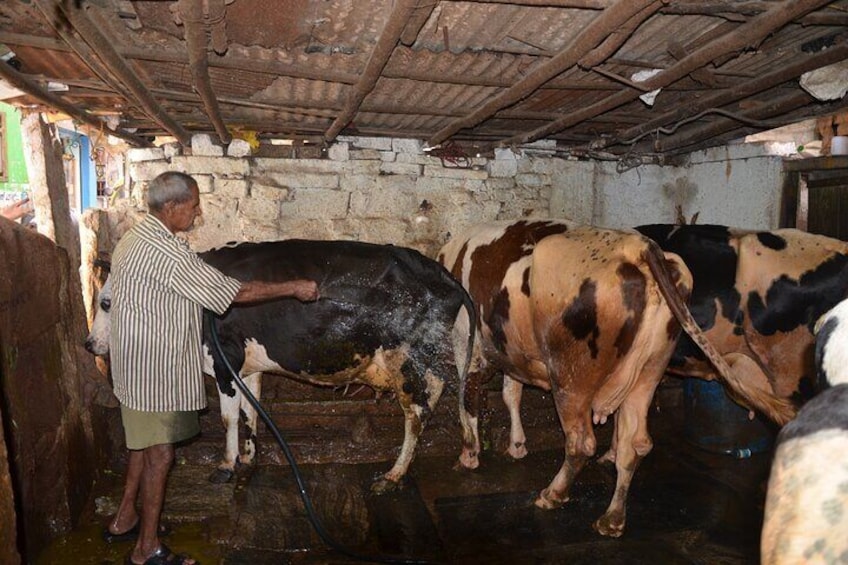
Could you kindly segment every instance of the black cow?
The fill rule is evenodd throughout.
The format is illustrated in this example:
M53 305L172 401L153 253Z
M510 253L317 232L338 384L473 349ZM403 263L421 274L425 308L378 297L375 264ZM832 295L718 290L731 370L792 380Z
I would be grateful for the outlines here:
M405 417L404 443L393 467L373 487L378 492L397 484L405 474L412 459L418 438L446 383L459 381L457 368L467 372L470 357L457 360L451 334L458 316L474 316L474 308L468 293L441 265L410 248L345 241L288 240L275 242L247 243L201 253L201 259L239 280L281 281L300 277L318 281L321 300L308 303L291 300L271 301L256 305L232 308L217 321L217 331L224 353L258 398L262 373L272 373L319 385L337 386L356 382L396 394ZM226 434L225 456L212 480L227 481L232 475L237 461L251 463L255 454L256 412L239 391L211 344L209 328L204 326L205 372L216 376ZM88 349L101 355L108 350L108 297L101 293L100 308L87 343ZM238 454L238 411L243 411L250 431L242 455ZM460 350L472 351L474 335L470 332Z

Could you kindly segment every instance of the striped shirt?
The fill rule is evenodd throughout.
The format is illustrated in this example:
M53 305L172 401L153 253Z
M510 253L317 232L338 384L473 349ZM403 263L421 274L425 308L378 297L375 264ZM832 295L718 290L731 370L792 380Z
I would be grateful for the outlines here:
M124 406L141 411L183 411L204 409L207 404L202 375L202 309L206 308L220 314L226 311L241 286L239 281L229 277L203 262L182 239L175 237L154 215L149 215L124 235L114 251L110 277L113 291L110 344L111 364L115 394Z

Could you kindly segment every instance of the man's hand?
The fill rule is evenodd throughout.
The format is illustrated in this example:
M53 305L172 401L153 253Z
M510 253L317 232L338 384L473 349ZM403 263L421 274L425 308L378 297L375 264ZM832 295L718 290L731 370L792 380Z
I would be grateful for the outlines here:
M293 296L303 302L309 302L318 300L320 298L317 284L315 281L303 279L291 281L295 286Z

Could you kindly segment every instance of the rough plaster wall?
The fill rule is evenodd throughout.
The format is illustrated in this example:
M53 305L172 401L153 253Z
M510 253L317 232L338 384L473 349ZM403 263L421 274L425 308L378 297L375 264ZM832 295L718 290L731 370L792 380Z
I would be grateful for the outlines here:
M594 161L569 161L561 159L550 159L551 163L553 190L551 195L550 212L552 217L569 219L586 224L593 224L595 220L596 177L598 173L598 167Z
M697 224L714 223L754 229L773 229L778 227L782 184L782 160L780 156L765 154L759 145L734 145L691 154L688 166L681 167L644 166L620 174L616 172L614 163L599 164L595 184L596 197L593 224L616 228L652 223L675 223L677 218L677 205L688 222L697 212Z

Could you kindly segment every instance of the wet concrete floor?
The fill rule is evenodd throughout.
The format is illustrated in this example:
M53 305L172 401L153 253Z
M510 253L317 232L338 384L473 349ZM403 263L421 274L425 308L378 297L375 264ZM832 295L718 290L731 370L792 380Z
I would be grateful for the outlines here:
M300 467L315 510L329 536L355 556L329 548L309 522L290 467L276 463L273 457L260 451L258 465L242 470L231 484L213 485L205 480L213 469L220 436L204 446L203 439L177 449L178 462L169 481L164 518L174 530L165 540L176 551L189 553L204 564L348 563L384 558L398 562L458 563L727 564L757 564L759 536L770 452L739 459L691 446L681 438L679 422L665 414L651 416L655 447L637 471L629 500L626 533L619 539L602 538L593 531L590 524L604 512L612 493L615 477L613 467L591 462L578 478L571 501L558 510L544 511L533 507L534 497L552 478L561 464L562 448L547 440L534 452L533 430L528 430L530 455L515 462L493 449L483 453L481 467L473 472L453 470L457 454L430 454L426 448L415 458L403 489L379 496L369 493L372 479L389 468L390 460L353 463L308 463ZM100 537L102 525L120 500L121 469L105 474L92 498L91 507L77 530L43 552L36 565L121 563L131 543L108 545ZM260 442L272 442L270 435L261 434Z

